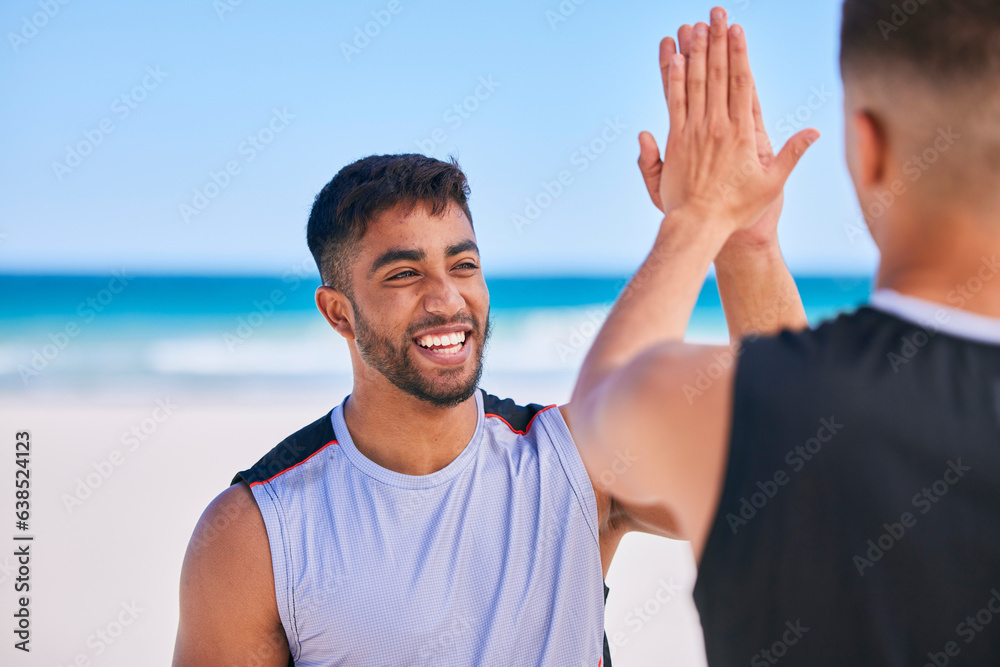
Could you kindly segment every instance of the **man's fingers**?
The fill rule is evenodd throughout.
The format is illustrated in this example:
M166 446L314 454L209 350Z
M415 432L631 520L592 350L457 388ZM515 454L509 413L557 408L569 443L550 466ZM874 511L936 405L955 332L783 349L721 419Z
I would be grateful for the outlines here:
M648 174L658 173L662 166L658 146L652 134L646 131L642 131L639 135L640 153L638 161L639 167L645 177Z
M758 155L764 158L773 158L774 154L772 144L765 127L758 95L754 84L753 95L753 112L755 131L757 137Z
M669 102L668 94L669 86L669 72L671 59L677 52L676 43L671 37L667 37L660 41L659 50L659 65L660 69L664 95L665 99Z
M755 84L753 85L753 114L755 126L755 130L759 132L766 132L762 115L761 104L760 106L759 98Z
M725 10L720 7L715 7L711 13L710 33L708 38L706 113L711 118L728 118L730 114L729 107L729 89L730 85L729 68L728 28Z
M670 55L671 56L678 52L676 43L673 38L668 36L661 40L660 47L660 64L662 68L669 64Z
M809 147L819 138L820 134L816 129L811 128L802 131L793 136L785 145L770 166L776 174L774 178L779 179L782 187L801 158Z
M684 58L679 54L674 54L671 58L671 62L668 72L667 100L670 128L671 133L682 130L686 125L689 114L688 106L689 102L686 90L686 70Z
M754 92L754 83L748 57L745 35L741 27L735 24L729 31L728 51L729 97L729 117L744 127L749 127L753 120Z
M660 196L660 180L663 164L660 158L659 150L653 135L644 131L639 134L640 154L638 160L638 164L648 192L653 203L656 207L662 210L662 202Z
M692 34L691 48L686 70L686 85L688 118L697 123L702 121L705 115L707 62L708 54L708 26L704 23L699 23L694 26Z
M685 58L689 57L691 49L691 43L693 31L693 26L689 24L685 24L679 28L678 33L677 43L679 51Z

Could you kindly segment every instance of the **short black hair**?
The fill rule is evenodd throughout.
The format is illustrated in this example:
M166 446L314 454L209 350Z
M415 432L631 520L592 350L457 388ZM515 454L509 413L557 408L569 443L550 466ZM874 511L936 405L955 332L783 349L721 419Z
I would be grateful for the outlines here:
M468 206L470 191L466 176L453 156L448 162L418 154L370 155L343 167L316 196L308 221L307 242L324 284L351 295L348 259L356 255L357 248L369 225L380 214L399 205L411 210L418 202L429 206L431 216L441 215L452 202L459 206L472 224L472 216Z
M904 65L933 83L964 83L978 79L989 85L997 85L1000 71L1000 3L996 0L844 0L840 60L842 73L861 74L872 71L880 73L887 67Z

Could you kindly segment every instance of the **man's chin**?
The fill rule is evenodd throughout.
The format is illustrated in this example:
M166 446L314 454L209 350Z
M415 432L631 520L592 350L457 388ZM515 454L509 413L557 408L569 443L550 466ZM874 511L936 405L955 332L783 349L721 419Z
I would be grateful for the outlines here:
M477 386L465 387L460 391L424 391L417 393L413 393L414 396L434 407L441 408L449 408L458 406L473 396Z
M480 379L479 374L466 363L458 367L444 369L440 368L421 374L420 388L410 392L415 396L438 407L455 407L474 395Z

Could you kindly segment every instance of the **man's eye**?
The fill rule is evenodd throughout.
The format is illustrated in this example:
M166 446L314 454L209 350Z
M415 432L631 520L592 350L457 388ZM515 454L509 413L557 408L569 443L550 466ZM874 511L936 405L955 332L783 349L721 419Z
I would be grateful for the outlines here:
M417 274L413 271L409 270L405 270L391 277L390 280L393 280L398 278L405 277L415 276Z
M457 266L456 268L460 268L467 267L473 269L479 268L477 266L477 265L471 262L466 262Z

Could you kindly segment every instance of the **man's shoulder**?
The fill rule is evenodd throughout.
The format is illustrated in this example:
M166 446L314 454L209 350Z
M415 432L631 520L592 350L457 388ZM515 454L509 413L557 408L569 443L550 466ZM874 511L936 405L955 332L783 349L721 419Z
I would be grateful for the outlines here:
M328 445L336 443L331 417L332 410L318 419L287 437L276 445L248 469L238 472L230 483L235 484L242 481L250 485L268 481L303 462Z
M247 529L263 526L261 513L247 484L238 483L232 485L217 495L203 512L190 541L189 552L209 551L208 547L214 547L213 552L225 553L238 542L263 535L266 541L266 533Z
M882 332L897 327L903 322L869 306L862 305L853 310L840 312L822 321L815 326L799 330L786 329L767 336L751 335L741 341L744 350L762 351L768 354L786 354L799 357L823 356L835 347L840 346L849 341L866 341L876 336L876 332Z
M283 656L288 654L287 640L278 613L268 537L262 515L247 484L237 483L222 491L208 506L198 521L185 554L180 583L180 615L174 664L246 664L250 652L268 650L274 658L265 664L285 664Z
M502 399L480 388L483 398L483 406L485 416L499 419L516 434L523 435L527 433L539 413L556 408L555 404L528 403L522 406L510 398Z

